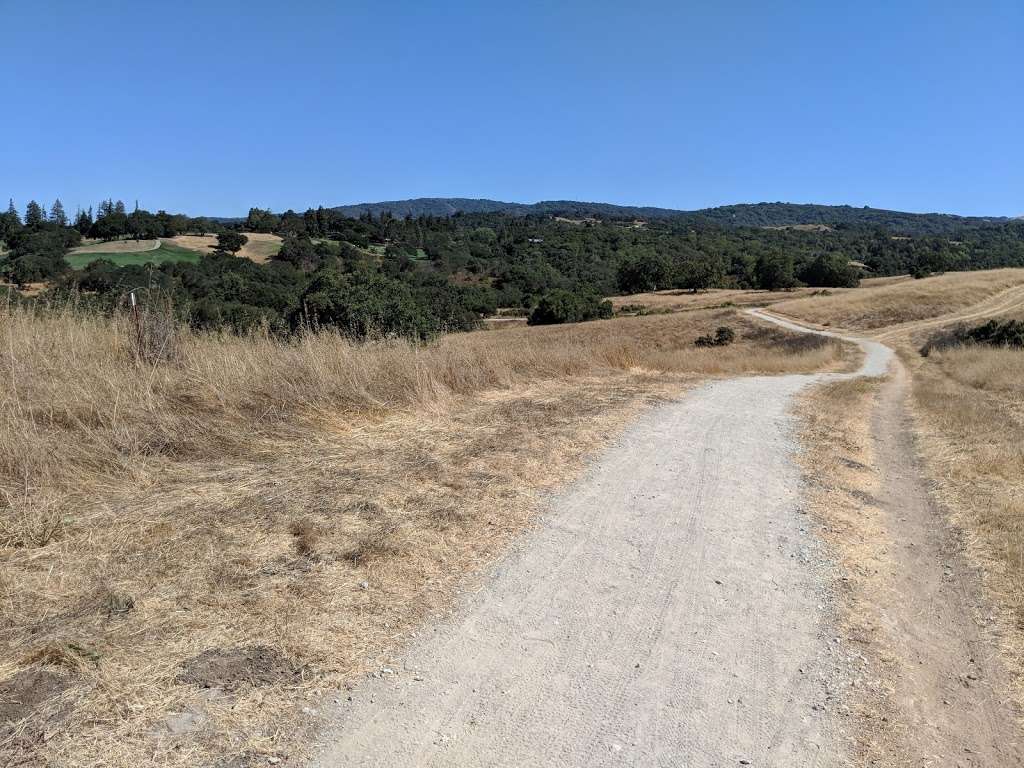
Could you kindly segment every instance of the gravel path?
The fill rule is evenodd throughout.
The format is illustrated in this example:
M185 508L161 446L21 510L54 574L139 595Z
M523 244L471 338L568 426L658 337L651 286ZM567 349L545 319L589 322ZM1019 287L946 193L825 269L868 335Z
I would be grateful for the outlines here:
M596 460L584 477L552 500L548 515L494 570L485 584L450 621L435 628L409 650L398 668L367 680L338 703L320 766L717 766L840 766L848 764L840 690L847 684L844 646L832 632L831 568L800 509L801 478L791 456L797 448L791 411L794 395L809 385L842 374L742 378L712 382L646 414ZM879 343L859 341L866 356L858 375L880 375L886 371L892 353ZM756 310L758 318L790 325Z

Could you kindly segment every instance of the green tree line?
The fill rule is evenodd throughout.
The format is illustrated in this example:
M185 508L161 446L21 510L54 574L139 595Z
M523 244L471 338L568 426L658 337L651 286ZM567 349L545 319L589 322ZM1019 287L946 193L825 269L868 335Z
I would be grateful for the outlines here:
M133 208L109 199L69 217L58 199L48 210L33 201L20 213L12 202L0 217L0 237L7 248L0 260L0 272L12 283L47 282L50 295L73 294L103 310L115 307L129 289L145 286L170 296L182 317L199 327L245 330L261 324L284 334L309 326L335 326L354 336L397 334L419 337L475 327L480 318L502 307L521 308L537 324L604 317L609 311L603 297L673 288L696 291L719 287L784 290L797 286L855 286L862 275L929 274L947 270L1024 266L1024 222L967 227L948 235L897 236L885 228L842 225L812 230L728 227L687 217L632 220L601 218L567 221L562 216L491 213L394 217L386 211L351 217L329 207L279 213L253 207L245 219L226 222ZM101 260L72 272L63 256L84 237L150 239L192 232L219 233L218 252L191 263L120 267ZM284 238L279 254L263 266L234 256L244 242L243 232L271 232Z

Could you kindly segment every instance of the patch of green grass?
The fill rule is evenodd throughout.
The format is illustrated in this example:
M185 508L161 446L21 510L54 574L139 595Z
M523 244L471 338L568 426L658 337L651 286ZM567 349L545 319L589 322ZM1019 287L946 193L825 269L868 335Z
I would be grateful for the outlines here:
M105 253L83 253L66 255L65 260L76 270L82 269L92 262L99 260L109 261L118 266L153 264L157 265L169 262L198 262L201 257L199 252L162 242L156 250L137 252Z

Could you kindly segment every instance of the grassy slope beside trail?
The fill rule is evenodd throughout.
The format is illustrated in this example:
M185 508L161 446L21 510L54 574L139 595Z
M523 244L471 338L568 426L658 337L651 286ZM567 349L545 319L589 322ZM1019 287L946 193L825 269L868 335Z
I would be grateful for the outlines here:
M914 418L921 436L920 444L939 496L959 526L970 533L966 540L971 557L983 566L984 579L1000 610L998 635L1017 675L1017 703L1024 709L1024 493L1022 489L1024 462L1024 350L973 345L931 352L926 359L916 352L931 331L922 331L903 341L902 355L913 373ZM1024 298L1019 307L1000 316L1024 319ZM971 321L975 326L984 320Z
M674 394L706 376L817 370L843 365L845 351L834 342L764 328L731 310L619 319L577 325L459 334L420 347L397 341L357 344L328 332L293 341L177 332L168 362L137 365L127 319L14 310L0 315L4 346L0 373L18 395L0 402L0 488L9 506L0 520L0 582L4 606L0 646L0 686L29 673L63 690L62 698L41 702L7 742L1 717L0 764L27 755L38 762L74 766L210 765L236 754L294 754L304 739L302 707L313 694L364 673L396 650L423 619L446 610L460 576L485 565L528 523L541 490L564 483L580 470L584 456L618 432L645 401ZM236 688L195 660L217 648L271 660L270 676ZM737 342L725 348L696 349L694 339L726 323L737 331ZM199 730L173 734L165 724L171 713L200 712ZM215 698L179 676L183 669L226 694ZM42 741L49 711L65 719ZM234 670L244 680L252 676L244 665Z
M774 304L771 309L782 314L814 323L855 330L872 330L903 323L934 318L965 309L1010 288L1024 285L1024 269L1001 269L985 271L949 273L918 280L907 280L880 286L869 291L853 291L835 292L830 296L818 296L799 298Z
M988 317L1024 319L1024 269L1006 269L950 274L896 284L870 292L798 299L773 305L772 309L810 322L874 331L896 349L912 374L912 391L915 425L929 478L955 525L966 532L968 555L983 568L984 582L999 612L999 636L1018 682L1017 701L1024 709L1024 495L1021 491L1024 460L1024 350L971 345L933 351L925 358L918 351L931 333L954 324L981 325Z
M75 269L82 269L92 262L99 260L110 261L119 266L150 264L161 264L167 262L198 262L200 254L192 250L162 242L156 250L129 252L94 252L72 253L65 256L65 260Z

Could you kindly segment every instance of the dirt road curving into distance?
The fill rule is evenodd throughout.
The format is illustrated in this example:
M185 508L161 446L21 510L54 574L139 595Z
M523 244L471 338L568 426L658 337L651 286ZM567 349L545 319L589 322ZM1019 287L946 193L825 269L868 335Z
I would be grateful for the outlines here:
M795 462L794 395L812 384L835 378L885 375L893 353L880 343L857 339L865 358L858 373L748 377L711 382L647 413L597 459L582 479L552 499L546 516L490 574L483 585L447 622L430 629L399 661L337 700L318 766L685 766L696 768L737 765L821 768L852 765L855 735L844 702L845 692L857 682L856 651L835 631L835 569L802 508L802 476ZM754 310L756 317L800 330L807 329Z
M905 323L878 330L870 334L875 340L893 341L921 331L959 323L989 319L1020 308L1024 303L1024 285L1004 290L962 311L933 318Z

